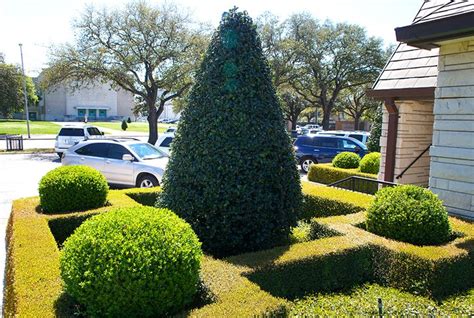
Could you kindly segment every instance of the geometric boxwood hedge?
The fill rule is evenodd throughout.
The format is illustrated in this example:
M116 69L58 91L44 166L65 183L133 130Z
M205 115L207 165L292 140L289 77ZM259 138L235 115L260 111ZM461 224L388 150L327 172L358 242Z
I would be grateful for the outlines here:
M384 238L366 231L359 226L365 222L365 212L310 219L322 227L341 235L333 236L257 252L238 255L221 260L204 255L201 265L201 280L211 296L210 303L199 306L193 305L180 315L194 317L214 317L223 316L240 317L285 315L292 306L291 298L309 293L327 292L344 285L348 287L366 280L406 291L439 299L461 291L474 290L474 224L454 218L449 218L453 231L460 234L455 239L441 246L417 246ZM77 307L64 297L59 270L59 249L47 224L58 224L61 218L63 224L79 215L99 214L115 207L131 207L140 205L130 197L157 191L157 189L111 190L108 197L109 206L85 212L53 215L38 214L39 198L20 199L14 202L7 233L8 254L4 314L10 316L53 317L57 316L70 317L77 315ZM473 297L455 297L447 306L456 306L456 314L472 315L472 305L465 302ZM344 197L345 190L333 189L338 191L324 193L325 199L336 199ZM303 193L317 197L318 190L312 184L304 183ZM353 269L354 275L346 275ZM68 226L66 231L71 231L72 226ZM345 283L340 285L339 278ZM376 307L376 298L373 302Z

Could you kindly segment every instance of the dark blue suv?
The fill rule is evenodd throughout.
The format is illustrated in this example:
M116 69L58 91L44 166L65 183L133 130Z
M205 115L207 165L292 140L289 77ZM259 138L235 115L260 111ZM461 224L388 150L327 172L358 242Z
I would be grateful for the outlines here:
M294 143L296 156L298 162L301 166L302 170L307 173L311 164L315 163L330 163L336 155L342 152L355 152L362 158L367 152L367 147L362 143L354 138L334 136L314 135L305 135L297 138Z

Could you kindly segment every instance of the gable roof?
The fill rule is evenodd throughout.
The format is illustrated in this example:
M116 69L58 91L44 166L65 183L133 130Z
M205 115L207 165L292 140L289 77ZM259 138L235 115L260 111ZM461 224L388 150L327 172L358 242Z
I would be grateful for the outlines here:
M395 29L398 42L403 42L413 46L428 49L437 47L436 42L472 35L474 34L474 0L426 0L423 4L412 24L407 26L401 27Z
M427 50L417 47L411 46L405 43L400 43L391 57L385 66L379 77L374 84L368 95L376 98L407 98L430 99L434 98L434 92L437 82L439 49L430 47L432 50ZM424 0L411 25L406 27L396 29L397 35L397 40L402 41L398 37L399 33L405 28L421 27L424 28L429 24L428 31L433 31L430 24L452 18L458 18L467 14L474 14L474 0ZM447 26L443 24L443 29ZM471 22L474 23L474 17Z

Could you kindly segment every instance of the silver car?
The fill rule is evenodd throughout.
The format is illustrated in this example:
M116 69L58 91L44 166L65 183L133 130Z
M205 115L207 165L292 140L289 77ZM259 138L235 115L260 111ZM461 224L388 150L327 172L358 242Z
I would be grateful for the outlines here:
M103 140L93 140L85 141L71 147L63 154L62 161L62 165L85 165L96 169L102 173L106 178L109 184L146 188L160 185L169 158L165 153L148 143L133 139L107 139Z

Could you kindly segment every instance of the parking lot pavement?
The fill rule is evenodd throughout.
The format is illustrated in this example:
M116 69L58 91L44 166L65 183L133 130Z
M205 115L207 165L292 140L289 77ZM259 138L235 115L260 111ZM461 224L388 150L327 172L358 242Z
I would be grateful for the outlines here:
M4 270L6 258L6 249L5 242L6 228L11 210L11 204L13 200L23 197L35 196L38 195L38 184L41 178L49 171L61 165L57 154L22 154L18 155L2 154L0 157L0 236L5 239L0 240L0 281L4 284ZM3 291L0 296L0 302L3 312Z

